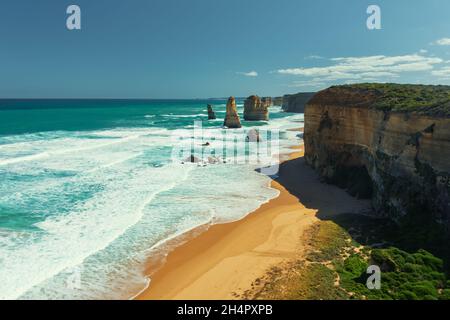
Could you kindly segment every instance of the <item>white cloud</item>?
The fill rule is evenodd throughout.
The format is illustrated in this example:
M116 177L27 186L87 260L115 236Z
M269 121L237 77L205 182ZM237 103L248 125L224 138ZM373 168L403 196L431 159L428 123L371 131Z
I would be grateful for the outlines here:
M258 76L258 72L254 71L249 71L251 72L237 72L237 74L242 75L249 77L256 77Z
M450 46L450 38L443 38L436 41L437 46L438 45L445 46Z
M424 54L428 53L428 50L424 49L420 49L422 50L418 51L422 54Z
M291 84L288 86L294 88L305 87L314 88L321 87L325 87L326 83L319 80L321 79L310 79L312 80L300 81L295 81Z
M298 68L281 69L276 71L280 74L300 76L307 78L320 78L321 81L337 81L335 80L350 81L358 80L362 81L369 80L373 81L382 78L394 78L399 77L401 73L408 72L415 72L431 70L434 68L434 65L442 63L442 59L435 57L429 57L418 54L410 54L412 55L392 56L386 56L382 55L359 57L341 57L330 59L332 65L320 67Z
M324 57L317 55L311 55L304 58L307 59L316 59L314 60L324 59Z
M437 77L444 78L450 78L450 67L446 67L432 71L432 75L433 75Z

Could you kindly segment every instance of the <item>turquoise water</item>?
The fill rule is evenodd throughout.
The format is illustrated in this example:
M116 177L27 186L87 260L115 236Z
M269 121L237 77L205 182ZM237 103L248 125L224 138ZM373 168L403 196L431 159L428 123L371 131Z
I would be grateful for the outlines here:
M219 106L216 110L219 119L215 122L205 122L203 126L210 127L217 126L224 118L226 100L0 100L0 109L1 113L0 124L0 136L53 131L83 131L104 129L120 127L135 128L160 127L171 129L178 128L192 124L192 118L207 119L206 107L208 103ZM279 113L272 113L272 119L277 119L286 115Z
M271 108L271 122L244 122L244 130L225 130L221 127L225 113L225 100L155 100L147 101L109 100L0 100L0 299L47 299L130 298L147 285L150 280L143 275L144 262L163 251L166 241L199 225L232 221L241 218L278 194L269 187L269 177L254 170L265 165L273 165L274 154L264 154L259 163L240 161L236 163L226 157L215 163L204 161L198 164L187 164L173 155L176 144L190 142L195 128L200 123L207 140L215 146L226 132L226 141L235 141L234 148L242 159L254 153L259 155L261 151L254 151L241 137L253 127L272 130L281 129L280 152L299 141L295 134L285 129L302 126L302 115L283 114L278 106ZM219 120L207 121L206 103L213 104ZM200 159L207 148L198 144L194 152ZM239 112L242 112L242 101L238 101Z

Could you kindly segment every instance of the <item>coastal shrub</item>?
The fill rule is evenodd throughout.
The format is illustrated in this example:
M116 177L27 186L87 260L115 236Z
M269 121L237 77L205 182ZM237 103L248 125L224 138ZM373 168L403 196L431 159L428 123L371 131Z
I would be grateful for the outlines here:
M366 261L362 259L359 255L353 254L344 261L343 272L345 272L349 277L353 278L357 278L361 276L362 274L366 272L368 265Z
M420 85L404 84L382 83L363 83L361 84L355 84L336 86L352 90L366 90L374 92L377 97L372 107L382 111L405 112L416 112L422 114L438 116L450 116L450 86L434 85Z
M435 271L437 271L442 270L443 266L443 262L442 259L440 259L434 256L430 253L426 251L421 249L416 255L422 262L422 263L430 268Z
M371 258L374 264L379 265L382 271L385 272L391 272L396 270L397 266L389 251L384 249L374 249L371 254Z
M439 297L440 300L450 300L450 289L443 289Z
M400 292L397 297L398 297L398 300L418 300L418 299L417 295L413 292L407 290L403 290L405 291Z
M417 281L419 282L414 282L405 284L405 285L400 288L401 289L400 293L400 295L403 290L407 290L412 292L420 299L425 299L429 300L431 296L433 299L437 299L438 295L438 292L433 282L429 281Z
M443 271L443 261L423 249L411 254L396 248L388 248L386 249L373 249L370 255L370 260L381 267L382 271L382 288L378 291L372 291L361 285L362 279L358 279L356 275L363 267L360 257L353 255L346 259L342 269L337 269L343 280L341 284L345 290L354 292L358 295L370 299L427 300L443 299L448 293L448 291L442 290L445 295L440 294L439 290L445 288L447 284L446 277Z

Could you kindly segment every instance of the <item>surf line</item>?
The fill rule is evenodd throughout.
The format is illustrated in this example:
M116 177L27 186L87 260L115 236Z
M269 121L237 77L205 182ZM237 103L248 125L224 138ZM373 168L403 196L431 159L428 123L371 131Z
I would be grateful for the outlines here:
M73 153L78 152L88 151L101 148L108 147L114 145L123 143L139 138L143 136L142 134L127 136L116 141L113 141L106 143L96 145L80 148L67 149L63 149L52 151L47 151L40 153L32 155L15 158L3 160L0 161L0 165L8 165L17 163L21 162L37 160L48 158L55 156Z

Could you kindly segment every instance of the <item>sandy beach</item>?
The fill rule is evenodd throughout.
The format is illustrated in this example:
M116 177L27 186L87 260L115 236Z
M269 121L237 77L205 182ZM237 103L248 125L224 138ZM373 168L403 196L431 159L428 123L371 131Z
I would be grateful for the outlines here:
M206 299L236 299L248 297L248 292L253 291L270 269L293 259L300 259L305 249L305 231L317 221L339 213L360 212L368 209L370 203L350 197L345 191L333 186L321 183L313 170L306 166L303 157L303 146L299 146L280 167L279 177L272 182L272 187L280 190L280 195L243 219L233 223L211 226L207 231L196 235L192 234L191 239L173 250L167 257L165 264L157 272L152 274L150 287L136 298L141 300L168 299L185 299L189 300ZM149 266L149 274L154 266Z

